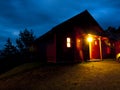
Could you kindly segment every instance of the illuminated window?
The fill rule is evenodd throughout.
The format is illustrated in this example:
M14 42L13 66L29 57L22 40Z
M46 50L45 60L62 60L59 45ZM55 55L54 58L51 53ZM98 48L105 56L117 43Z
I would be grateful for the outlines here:
M68 36L67 38L67 47L70 48L71 46L71 40Z

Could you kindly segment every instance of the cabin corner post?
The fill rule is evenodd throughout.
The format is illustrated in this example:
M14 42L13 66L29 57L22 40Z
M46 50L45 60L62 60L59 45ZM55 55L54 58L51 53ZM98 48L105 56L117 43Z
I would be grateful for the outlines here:
M99 43L100 53L100 58L102 61L103 56L102 58L102 45L101 40L101 36L99 36L98 41L99 39Z
M92 50L91 42L89 42L89 49L90 61L92 58L92 51L91 48Z

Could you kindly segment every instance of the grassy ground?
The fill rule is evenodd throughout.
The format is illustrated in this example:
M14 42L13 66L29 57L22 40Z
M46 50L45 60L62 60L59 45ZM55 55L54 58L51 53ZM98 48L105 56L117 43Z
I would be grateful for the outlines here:
M0 76L0 89L3 90L3 89L10 90L120 90L120 63L110 60L105 60L107 61L95 62L90 62L78 64L70 65L56 65L39 67L37 66L36 68L32 69L33 67L25 71L21 65L21 67L17 67L17 71L16 69L9 71L9 73L4 74ZM26 67L26 66L27 65L23 66ZM32 65L28 66L31 67L31 66ZM22 67L22 71L21 69ZM9 74L10 73L12 74Z
M35 63L28 63L24 64L12 69L12 70L9 71L5 73L0 75L0 79L7 78L12 77L10 76L15 76L15 75L29 71L29 70L37 68L41 66L42 65L38 62L33 62Z

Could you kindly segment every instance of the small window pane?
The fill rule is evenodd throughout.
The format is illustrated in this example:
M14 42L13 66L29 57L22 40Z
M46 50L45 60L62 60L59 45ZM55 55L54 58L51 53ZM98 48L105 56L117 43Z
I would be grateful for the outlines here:
M67 47L70 48L71 46L71 40L68 36L67 38Z

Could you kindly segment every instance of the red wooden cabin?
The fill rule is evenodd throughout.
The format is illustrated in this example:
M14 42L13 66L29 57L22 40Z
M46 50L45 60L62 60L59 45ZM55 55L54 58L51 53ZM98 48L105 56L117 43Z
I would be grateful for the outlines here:
M110 44L109 38L106 37L103 30L100 26L90 14L86 9L85 11L79 14L64 22L58 25L48 32L42 36L37 39L36 39L35 43L36 49L36 54L38 59L39 57L39 60L48 62L59 63L72 62L70 63L76 62L80 62L89 60L93 60L98 59L96 60L101 60L104 58L108 58L108 57L110 54L111 53Z

